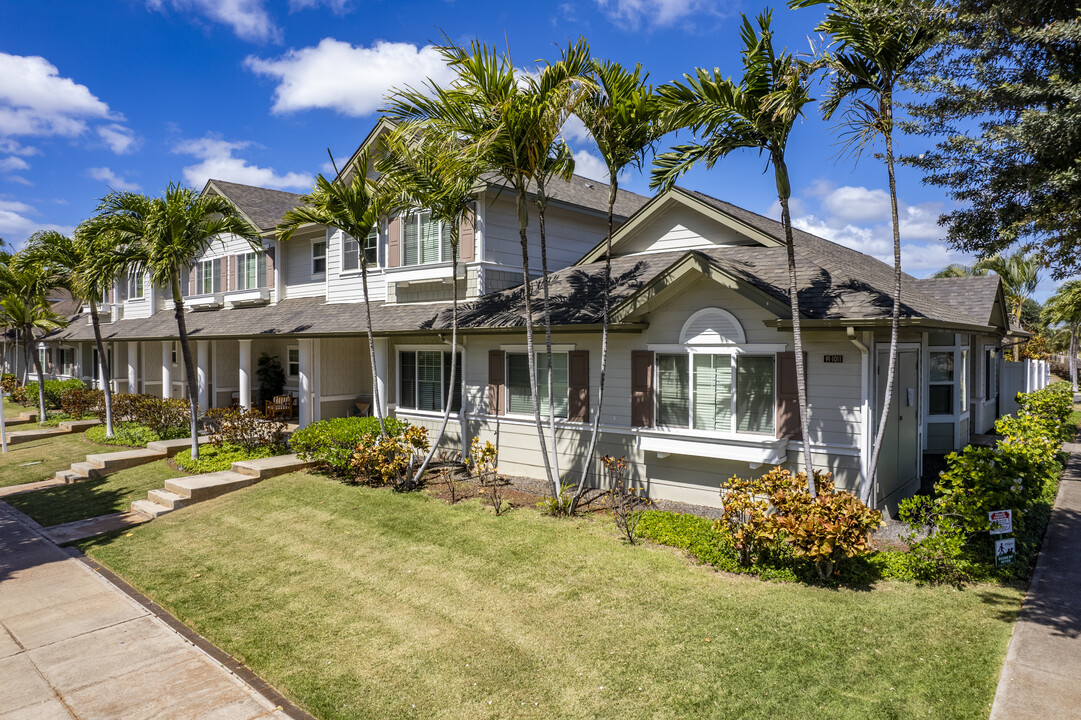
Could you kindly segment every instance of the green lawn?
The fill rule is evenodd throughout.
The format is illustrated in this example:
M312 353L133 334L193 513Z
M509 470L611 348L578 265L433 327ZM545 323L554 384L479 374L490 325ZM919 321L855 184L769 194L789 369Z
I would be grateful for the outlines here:
M69 468L72 463L83 461L88 453L108 451L85 440L82 433L58 435L28 442L9 445L7 454L0 453L0 487L15 485L43 480L53 476L57 471ZM20 426L21 429L33 426Z
M149 490L162 488L165 480L182 476L183 472L172 469L164 459L152 463L119 471L110 475L9 497L7 502L28 515L40 524L46 527L127 510L134 500L145 499Z
M4 417L7 419L13 419L18 418L24 412L34 411L35 407L23 407L11 401L10 398L5 397L3 400L3 407Z
M625 546L607 519L556 520L524 508L496 518L474 502L450 506L422 495L350 487L311 473L296 473L175 512L131 531L83 543L85 549L320 718L853 718L986 718L1022 593L1013 589L978 587L960 591L887 582L870 591L825 589L718 574L663 546Z

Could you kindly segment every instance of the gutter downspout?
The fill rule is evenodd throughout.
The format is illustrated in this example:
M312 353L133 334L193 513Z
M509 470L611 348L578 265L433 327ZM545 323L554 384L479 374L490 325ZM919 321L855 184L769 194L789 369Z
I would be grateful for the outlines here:
M872 452L871 443L871 423L870 380L870 370L871 366L870 349L858 337L854 327L847 327L846 332L847 336L851 343L861 351L861 367L860 378L861 394L860 487L861 493L867 483L873 483L874 479L868 478L869 465ZM872 487L872 507L877 504L876 488Z

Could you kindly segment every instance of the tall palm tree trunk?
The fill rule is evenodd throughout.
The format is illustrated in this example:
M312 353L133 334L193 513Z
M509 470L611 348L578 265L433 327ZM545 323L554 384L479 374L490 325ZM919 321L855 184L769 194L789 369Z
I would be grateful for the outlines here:
M549 430L551 444L553 473L557 481L557 499L561 499L562 485L559 469L558 449L554 403L553 371L552 364L552 342L549 281L546 250L546 235L545 214L547 202L544 181L539 179L537 185L538 222L540 242L544 323L545 331Z
M438 433L432 442L429 450L414 478L414 484L419 484L427 468L435 454L448 426L456 378L458 289L457 282L458 253L460 224L456 223L452 229L452 320L450 376L446 388L447 395L444 399L444 408L442 422ZM465 438L465 427L461 429L463 442Z
M801 321L798 294L798 281L789 203L790 185L787 168L784 158L775 154L773 160L778 189L778 195L782 211L782 224L784 229L789 280L790 307L792 316L794 356L796 368L797 390L797 401L802 432L803 462L809 492L813 498L816 494L810 445L810 434L807 399L806 371L804 361Z
M45 422L46 414L44 388L44 375L40 355L37 351L32 350L30 354L33 362L38 379L39 413L38 424ZM32 348L32 343L33 335L31 326L27 326L25 330L26 342L28 348Z
M537 386L532 303L528 251L527 221L528 215L524 184L519 182L516 196L523 267L523 283L528 369L535 424L538 435L540 451L551 497L557 498L559 493L558 487L553 475L547 449L541 417Z
M902 278L900 248L899 220L892 141L892 131L885 132L886 156L891 202L891 217L893 229L894 271L893 305L891 317L891 334L886 387L870 464L868 468L866 495L864 499L865 504L872 508L877 505L877 467L885 435L895 379L901 298L901 282ZM886 102L885 112L888 122L892 121L892 103Z
M367 278L367 262L362 257L361 264L362 289L364 297L366 320L366 328L369 347L369 355L373 384L373 403L380 427L380 432L383 437L387 436L384 418L384 410L379 396L378 379L374 338Z
M599 428L605 383L608 349L611 278L611 259L614 205L618 190L618 183L614 169L609 169L610 178L607 219L606 248L602 300L602 337L597 404L592 426L590 440L585 458L585 465L577 488L570 505L569 512L574 513L586 487L594 466L593 460L599 435Z
M105 408L106 428L106 437L111 439L114 435L112 405L111 368L103 344L97 305L92 299L90 305L90 310L95 342L97 348L103 380L103 395Z
M191 458L196 461L199 457L199 449L197 424L198 412L198 388L195 364L192 361L191 353L184 313L184 306L177 273L174 271L171 282L173 287L174 313L177 324L182 356L185 368L189 405L189 423L191 438Z

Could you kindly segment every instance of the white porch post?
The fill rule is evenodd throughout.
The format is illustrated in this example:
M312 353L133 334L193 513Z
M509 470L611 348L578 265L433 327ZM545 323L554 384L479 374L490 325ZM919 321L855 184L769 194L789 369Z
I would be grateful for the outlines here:
M138 343L130 340L127 344L127 368L128 392L135 395L138 391L137 382L138 352Z
M103 362L107 362L110 349L110 344L103 343L102 346L104 357L99 352L98 365L96 369L96 373L98 380L98 387L103 390L106 388L104 368ZM115 369L113 371L115 374Z
M199 409L204 412L209 409L208 398L208 383L209 353L209 341L199 340L197 343L197 381L198 395L197 399Z
M251 409L251 384L250 380L251 362L251 348L252 340L248 339L238 340L239 346L239 360L238 364L239 370L238 378L239 386L239 390L238 394L239 404L245 410Z
M163 399L170 399L172 395L171 362L173 341L162 341L161 379L162 385L162 395Z
M314 363L312 343L311 339L300 339L298 343L299 365L298 386L299 402L299 426L304 427L313 421L313 401L312 394L314 377L313 368Z
M375 354L375 365L376 386L372 392L378 399L377 407L379 407L384 416L388 416L387 399L389 356L389 342L387 338L374 338ZM373 415L376 408L372 407Z

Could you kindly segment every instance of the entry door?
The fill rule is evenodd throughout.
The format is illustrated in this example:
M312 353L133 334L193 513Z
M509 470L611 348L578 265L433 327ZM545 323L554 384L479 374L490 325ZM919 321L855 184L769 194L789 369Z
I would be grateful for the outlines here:
M896 373L885 433L878 466L878 491L876 501L881 508L883 500L889 499L891 505L896 505L896 499L889 497L902 490L905 496L918 489L919 447L919 393L918 350L898 350ZM889 351L879 349L877 366L878 404L879 419L883 408L888 377Z

